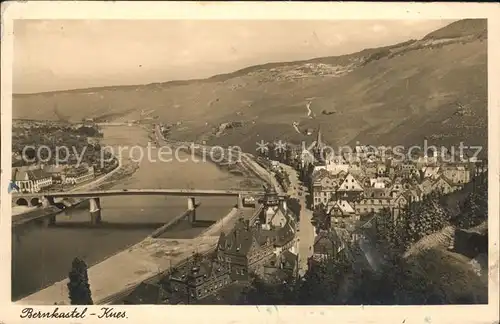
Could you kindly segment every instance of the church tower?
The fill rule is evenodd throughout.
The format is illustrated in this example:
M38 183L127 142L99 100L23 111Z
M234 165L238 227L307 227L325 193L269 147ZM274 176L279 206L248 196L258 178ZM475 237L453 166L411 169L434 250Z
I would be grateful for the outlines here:
M262 212L260 216L260 223L264 229L269 229L270 224L271 220L278 210L279 206L279 198L278 194L274 188L271 185L268 189L266 186L264 196L262 200L262 206L263 204Z
M319 125L318 130L317 136L316 143L317 148L320 148L320 150L323 146L322 140L321 125Z
M279 202L279 199L278 194L273 186L270 186L268 189L266 186L265 193L263 199L263 204L265 208L267 207L271 207L278 206Z
M316 159L321 162L324 162L325 158L323 155L326 152L323 152L324 146L322 139L321 125L319 125L318 128L316 142L316 144L314 148L314 154Z

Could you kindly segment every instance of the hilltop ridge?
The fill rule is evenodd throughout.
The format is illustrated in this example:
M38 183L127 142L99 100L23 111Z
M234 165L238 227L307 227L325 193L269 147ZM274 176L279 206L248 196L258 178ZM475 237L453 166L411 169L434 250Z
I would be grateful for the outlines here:
M172 137L187 140L204 140L211 144L238 145L254 150L256 141L263 139L269 141L279 138L286 141L298 142L309 138L303 134L307 128L316 128L321 124L325 140L334 145L342 145L358 141L377 144L402 145L428 140L443 145L457 144L461 140L468 139L474 145L486 145L487 131L487 31L486 20L467 19L454 22L427 35L421 39L334 57L323 57L300 61L271 63L255 66L201 80L173 81L133 86L123 86L83 89L37 94L13 95L13 117L18 118L79 121L84 118L115 121L138 120L142 109L152 110L160 122L181 124L172 130ZM242 127L229 129L215 137L213 130L221 124L238 121ZM308 102L315 118L308 116L306 106Z

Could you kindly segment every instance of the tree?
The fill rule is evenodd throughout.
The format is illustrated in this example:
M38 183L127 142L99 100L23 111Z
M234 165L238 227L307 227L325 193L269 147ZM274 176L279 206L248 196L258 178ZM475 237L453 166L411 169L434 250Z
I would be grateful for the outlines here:
M298 304L313 305L324 305L339 304L339 290L343 282L347 279L347 275L352 272L349 262L344 258L336 256L330 256L325 259L318 262L312 262L309 269L303 279L300 285L297 289Z
M90 286L88 282L87 266L85 262L79 258L75 258L72 263L72 268L69 274L69 281L67 285L69 293L69 298L72 305L93 305L91 294Z
M331 222L331 216L328 212L327 207L322 203L318 204L320 205L315 206L313 213L312 221L317 231L322 230L327 230L330 228Z
M375 224L376 232L377 243L389 247L392 252L399 246L400 241L399 237L399 233L396 221L393 218L393 216L388 208L385 208L380 211L375 220Z
M285 279L279 280L266 280L253 272L250 276L250 284L241 294L240 304L253 305L295 305L297 300L296 293L297 289L296 288L297 283L291 275L286 275Z
M473 227L478 225L487 219L487 199L486 202L483 196L477 191L470 194L465 201L458 216L456 217L455 222L459 227L464 228L468 228Z

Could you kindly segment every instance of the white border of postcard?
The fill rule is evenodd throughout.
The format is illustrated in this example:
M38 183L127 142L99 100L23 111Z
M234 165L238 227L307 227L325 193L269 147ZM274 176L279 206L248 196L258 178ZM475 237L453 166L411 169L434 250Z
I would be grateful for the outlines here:
M500 55L500 5L491 3L315 3L215 2L198 3L190 2L115 2L30 1L2 3L1 92L1 149L2 157L1 196L2 200L1 211L0 235L2 239L0 250L3 262L0 270L0 323L21 323L20 313L24 307L11 302L10 290L11 266L9 261L11 257L10 202L7 191L11 169L11 149L13 20L18 19L225 19L252 19L257 20L296 19L322 20L341 19L442 19L488 18L488 25L489 145L489 276L489 305L467 306L345 306L285 307L263 306L250 307L236 306L115 306L116 310L127 311L127 318L122 320L133 324L141 321L171 323L301 323L317 321L328 322L429 323L498 323L499 292L498 288L499 178L499 152L500 66L498 59ZM87 318L60 320L74 323L93 322L99 320ZM41 306L37 309L46 311L53 310L55 306ZM36 322L53 323L54 320L40 320ZM58 306L68 310L75 308L70 306ZM90 306L97 311L102 306Z

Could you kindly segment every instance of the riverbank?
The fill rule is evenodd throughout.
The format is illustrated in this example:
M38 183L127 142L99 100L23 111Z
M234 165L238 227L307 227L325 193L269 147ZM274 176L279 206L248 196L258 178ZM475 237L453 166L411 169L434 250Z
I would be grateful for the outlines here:
M62 209L57 206L40 207L12 206L12 224L18 223L23 221L23 219L29 219L35 217L40 218L58 215L67 209L75 207L87 199L85 198L65 198L60 203L64 205ZM100 190L110 188L119 181L130 176L138 169L138 165L129 161L125 163L118 161L118 165L108 173L96 179L94 179L90 182L79 185L67 191L72 192L82 190ZM109 182L103 183L106 179Z
M187 209L186 197L132 196L126 197L106 197L101 200L103 222L107 226L95 227L77 225L88 222L89 216L88 207L82 204L67 211L66 217L58 216L58 226L39 227L35 230L25 231L16 245L16 250L12 255L12 300L18 300L46 289L58 282L65 280L74 257L81 257L90 268L104 262L140 243L157 228L166 223ZM187 154L180 152L180 161L176 159L170 162L153 161L146 158L140 160L133 156L131 161L126 154L122 154L123 167L96 186L104 189L151 188L188 188L225 190L239 188L244 179L222 171L212 163L194 163ZM135 146L148 147L147 129L135 127L117 127L103 128L104 136L102 145L113 149L116 154L119 147L131 148ZM197 219L201 220L218 221L231 210L235 203L234 198L214 197L198 199L201 204L197 211ZM165 241L181 241L199 235L207 228L192 228L188 226L178 226L168 231L159 239ZM114 270L114 274L122 272L119 267ZM224 222L224 227L229 226Z
M136 244L89 268L88 273L90 286L95 304L104 304L111 303L124 291L129 291L142 282L162 274L182 262L196 252L203 254L214 249L218 240L218 236L224 227L218 222L210 227L204 234L192 239L157 239L149 237ZM52 305L56 303L60 305L68 305L67 278L16 302L20 304L39 305ZM236 212L232 209L223 219L225 224L231 224L239 216L250 219L256 211L252 208L245 208Z
M242 152L234 150L232 151L228 148L221 151L219 146L217 149L210 146L201 144L180 142L171 141L164 137L159 128L159 125L155 125L154 130L156 141L174 147L179 146L183 152L184 152L201 159L201 162L208 162L214 165L222 171L234 176L243 178L239 184L238 189L250 189L262 188L263 184L269 183L242 162Z

